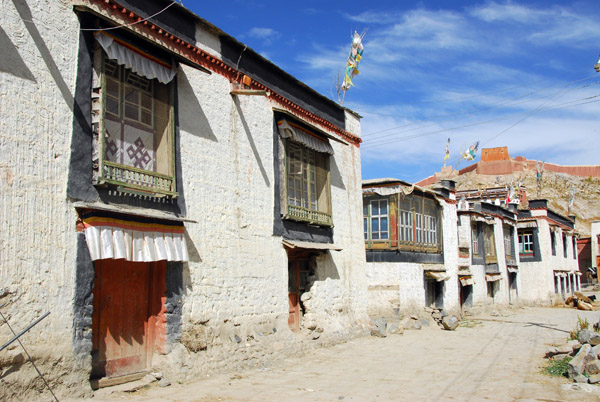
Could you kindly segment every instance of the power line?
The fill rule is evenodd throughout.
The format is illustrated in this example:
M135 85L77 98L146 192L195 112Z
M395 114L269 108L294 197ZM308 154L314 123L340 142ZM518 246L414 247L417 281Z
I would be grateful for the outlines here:
M429 132L416 134L402 137L391 140L380 142L375 144L371 143L365 143L365 145L361 146L361 149L366 149L375 148L383 145L387 145L392 143L399 142L440 133L484 124L500 120L508 119L516 115L520 115L522 113L516 113L507 115L496 118L464 125L460 126L437 130ZM554 105L544 108L544 110L557 109L591 103L600 102L600 100L591 101L574 104L571 103L598 97L600 97L600 95L596 95L596 96L584 98L577 100L567 102L563 104Z
M445 117L449 117L458 116L474 112L488 110L495 108L495 106L503 105L522 98L529 96L547 89L558 87L560 85L552 85L550 86L541 88L520 96L499 102L491 105L492 106L481 108L477 108L466 111L444 115L433 116L432 118ZM400 128L407 127L418 123L415 122L399 126L397 126L374 132L368 133L363 135L363 138L376 134L394 130ZM568 85L575 83L589 80L593 78L597 77L597 75L593 75L585 78L572 81L565 84L561 84L560 87L563 88ZM369 114L376 114L378 113L364 112L362 113ZM393 117L395 115L387 115ZM597 82L591 85L599 83ZM427 126L432 124L428 124Z
M176 3L177 2L173 1L167 6L158 12L146 18L130 23L112 27L104 28L93 29L89 28L81 28L80 31L105 31L123 28L123 27L127 27L135 25L141 23L150 19L162 13Z

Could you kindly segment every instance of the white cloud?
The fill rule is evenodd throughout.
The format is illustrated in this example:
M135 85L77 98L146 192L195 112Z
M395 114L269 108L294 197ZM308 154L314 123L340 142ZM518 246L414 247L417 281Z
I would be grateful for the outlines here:
M256 39L262 41L262 45L268 46L274 41L280 38L281 34L277 31L271 28L263 27L252 27L249 31L242 35L240 35L240 39Z

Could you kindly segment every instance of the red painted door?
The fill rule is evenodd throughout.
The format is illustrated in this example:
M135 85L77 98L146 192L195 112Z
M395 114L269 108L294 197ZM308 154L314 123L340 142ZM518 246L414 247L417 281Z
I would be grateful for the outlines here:
M299 287L299 277L298 260L292 260L288 262L288 282L289 312L288 325L292 331L298 331L300 322Z
M147 368L148 355L151 350L148 346L148 321L150 314L150 284L152 267L150 263L136 263L123 260L108 260L95 261L94 304L93 327L93 377L113 377L142 371Z

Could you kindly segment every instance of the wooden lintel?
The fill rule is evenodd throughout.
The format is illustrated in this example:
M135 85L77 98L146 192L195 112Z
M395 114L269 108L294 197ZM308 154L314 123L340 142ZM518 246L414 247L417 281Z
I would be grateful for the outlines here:
M235 89L230 92L231 95L240 95L261 96L268 96L268 92L264 90L255 90L239 89Z

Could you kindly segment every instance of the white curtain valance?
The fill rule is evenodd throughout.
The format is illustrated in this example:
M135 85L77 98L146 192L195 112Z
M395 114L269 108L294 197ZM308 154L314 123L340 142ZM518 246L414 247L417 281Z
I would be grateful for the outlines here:
M518 269L517 267L513 267L509 266L510 267L507 267L509 273L518 273Z
M434 279L438 282L450 280L450 276L445 272L439 271L441 272L431 271L425 271L425 276L432 279Z
M106 259L122 259L135 262L150 262L163 260L184 262L189 260L183 225L178 223L173 225L158 223L147 223L133 220L121 219L99 214L90 213L82 218L83 230L92 261Z
M471 286L475 284L474 278L471 276L463 276L465 277L460 277L460 279L459 279L462 286Z
M536 221L534 220L530 221L525 221L517 222L517 227L518 229L529 228L537 228L538 226Z
M486 274L485 276L485 280L488 282L494 282L502 279L501 275L499 274Z
M156 79L163 84L167 84L175 77L176 73L175 69L165 67L150 59L120 44L112 37L102 32L96 34L96 39L111 60L116 60L118 64L123 65L136 73L149 79Z
M285 139L290 138L294 141L300 143L308 148L318 152L325 153L332 155L334 154L333 148L329 142L325 140L321 140L307 133L297 126L292 124L286 120L284 119L278 121L278 130L281 137Z
M386 196L396 194L401 194L408 195L412 193L415 188L414 184L410 186L403 185L398 185L388 186L382 187L369 187L363 189L363 193L373 193L382 196Z

